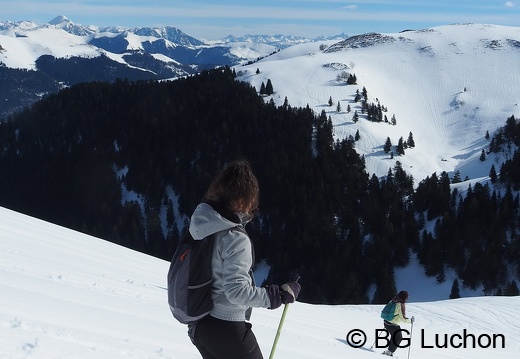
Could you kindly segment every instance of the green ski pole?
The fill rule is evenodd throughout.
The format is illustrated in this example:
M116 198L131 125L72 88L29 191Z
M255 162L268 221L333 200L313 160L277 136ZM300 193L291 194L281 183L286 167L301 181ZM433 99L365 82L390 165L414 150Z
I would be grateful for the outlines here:
M269 358L269 359L273 359L274 358L274 354L281 331L285 318L286 314L289 304L285 304L283 312L277 331L271 352Z

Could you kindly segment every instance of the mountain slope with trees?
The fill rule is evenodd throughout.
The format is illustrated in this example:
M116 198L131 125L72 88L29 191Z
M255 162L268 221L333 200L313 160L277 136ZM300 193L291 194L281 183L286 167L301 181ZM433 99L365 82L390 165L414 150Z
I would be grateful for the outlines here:
M476 187L464 199L451 192L447 173L422 181L414 191L412 179L398 163L383 178L368 174L362 157L356 152L354 139L334 140L332 121L323 113L318 116L308 107L296 108L286 103L277 107L272 100L266 103L251 85L237 80L231 68L220 68L170 82L138 81L95 82L79 84L49 96L25 111L0 124L0 169L0 205L168 260L212 177L226 161L242 156L251 161L261 185L260 212L247 228L256 244L257 260L265 259L271 268L269 281L282 281L291 271L299 271L304 289L300 299L312 303L383 303L396 291L394 269L408 265L412 253L418 254L426 273L442 282L442 271L451 268L459 273L464 285L474 288L483 285L488 293L499 292L517 279L519 236L513 224L518 225L518 197L495 195L491 206L485 188ZM472 225L478 223L493 223L493 231L481 231L476 238ZM465 234L455 241L445 236L446 231ZM438 220L435 231L427 231L427 223ZM508 237L496 242L494 233L505 233ZM476 270L484 262L490 264L487 271ZM452 212L458 221L450 220Z

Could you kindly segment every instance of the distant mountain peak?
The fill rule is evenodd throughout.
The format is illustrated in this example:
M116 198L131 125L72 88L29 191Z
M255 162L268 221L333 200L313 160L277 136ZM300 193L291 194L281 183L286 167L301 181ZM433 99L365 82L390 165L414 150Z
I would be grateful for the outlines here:
M59 15L50 21L46 24L42 25L42 27L50 27L54 28L61 29L71 34L79 36L87 36L92 34L96 32L96 28L94 28L77 24L74 23L64 15Z
M63 15L60 15L56 17L55 18L48 22L48 24L53 25L57 25L61 24L65 22L67 23L71 23L71 22L67 17Z

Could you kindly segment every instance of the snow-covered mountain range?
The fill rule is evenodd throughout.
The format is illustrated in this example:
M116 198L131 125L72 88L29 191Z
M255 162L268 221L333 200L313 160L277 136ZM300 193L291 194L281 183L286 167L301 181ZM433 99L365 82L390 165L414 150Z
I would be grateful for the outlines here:
M173 27L153 28L134 28L86 26L75 24L64 16L60 16L41 26L30 22L0 22L0 74L9 71L0 90L0 114L29 105L44 95L76 82L91 80L115 80L115 76L127 76L131 79L149 78L154 79L174 78L197 72L204 68L225 65L234 66L240 80L249 82L259 90L262 82L272 81L275 93L265 98L281 106L286 98L292 107L311 106L318 115L324 110L333 122L335 135L339 139L359 135L355 149L365 157L369 173L382 176L399 161L405 170L418 182L434 172L447 171L452 178L457 170L462 179L486 179L492 163L498 166L509 154L490 155L484 162L479 159L489 142L485 139L486 133L492 134L512 115L520 118L520 55L520 28L481 24L457 24L391 34L370 33L348 37L344 33L331 39L322 38L310 39L284 35L269 36L249 35L238 38L229 36L219 41L207 42L192 37ZM385 118L382 122L368 122L360 101L355 102L356 92L362 93L366 90L368 104L380 107ZM401 137L406 142L411 134L416 147L405 148L405 155L397 156L395 148ZM355 75L358 83L349 85L345 82L346 73ZM383 148L387 138L393 144L392 152L385 152ZM44 79L25 78L43 72ZM23 88L34 82L40 87ZM24 94L32 97L22 102ZM360 121L354 122L355 112Z
M172 26L157 28L148 27L132 28L114 26L101 28L93 25L87 26L76 24L64 16L59 16L47 23L39 25L29 21L14 22L10 21L0 21L0 40L3 50L0 54L0 59L7 67L18 68L35 69L35 62L38 57L44 54L59 57L67 57L79 55L88 57L104 54L110 57L114 57L121 61L121 55L126 52L139 51L148 52L166 62L180 62L178 58L180 47L184 49L184 57L190 58L192 62L182 62L187 65L233 65L263 56L277 49L284 48L292 45L312 41L301 37L278 35L274 36L260 35L248 35L238 38L229 36L219 41L206 41L197 39L184 33L179 29ZM247 45L248 51L237 51ZM227 57L227 62L223 64L221 56ZM190 50L197 51L190 55L186 54ZM340 34L336 39L342 39Z
M0 78L3 86L0 90L0 118L28 106L46 94L55 92L64 86L69 86L79 82L92 81L113 81L117 78L126 78L130 80L153 79L170 79L197 73L203 70L225 65L232 66L257 60L286 47L312 41L305 38L281 35L272 36L262 35L249 35L239 38L230 36L219 41L205 41L189 36L174 26L130 28L112 26L103 28L92 25L86 26L74 23L64 16L59 16L47 23L41 25L28 21L0 21ZM345 38L344 34L333 37L338 41Z
M493 134L511 116L520 117L520 28L478 24L457 24L391 34L370 33L351 37L341 41L312 42L293 46L252 64L236 68L239 78L250 83L258 89L270 79L273 85L275 94L266 97L266 101L272 100L278 105L282 105L286 99L291 106L298 107L310 106L318 115L324 110L333 123L335 136L339 139L359 134L360 138L356 143L357 152L364 155L369 173L383 176L399 161L405 171L413 176L416 184L431 173L445 171L452 177L458 169L462 178L486 180L492 164L497 167L510 153L491 154L482 162L479 157L489 144L485 133ZM361 106L362 101L355 102L356 92L362 93L366 89L368 104L380 105L389 122L369 122ZM395 147L402 136L406 142L411 132L416 147L405 148L405 155L397 156ZM354 74L358 84L346 84L346 74ZM392 141L392 152L385 153L384 146L387 137ZM360 117L355 123L354 112ZM390 120L395 117L395 126Z

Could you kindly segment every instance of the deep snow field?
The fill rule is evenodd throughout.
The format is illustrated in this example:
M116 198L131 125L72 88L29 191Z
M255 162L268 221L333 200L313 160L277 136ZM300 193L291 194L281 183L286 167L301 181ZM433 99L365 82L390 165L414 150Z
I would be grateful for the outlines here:
M187 336L185 326L175 321L167 306L166 277L169 263L117 245L5 209L0 207L0 359L53 359L62 358L73 359L158 358L189 359L201 358ZM477 297L426 302L414 301L415 288L406 287L410 292L407 314L416 316L410 347L398 349L396 355L402 359L409 357L415 359L462 358L480 359L499 358L517 358L520 351L520 297ZM289 306L274 358L287 359L381 358L382 348L376 348L374 353L369 350L378 335L376 346L385 345L379 313L382 305L312 305L297 302ZM252 317L253 329L266 359L269 355L282 313L282 308L277 310L255 309ZM352 348L345 339L348 332L352 334L352 343L362 340L362 333L352 330L362 330L367 337L363 348ZM446 338L454 340L445 349ZM411 331L410 325L404 324L402 328ZM456 347L465 345L466 349Z

